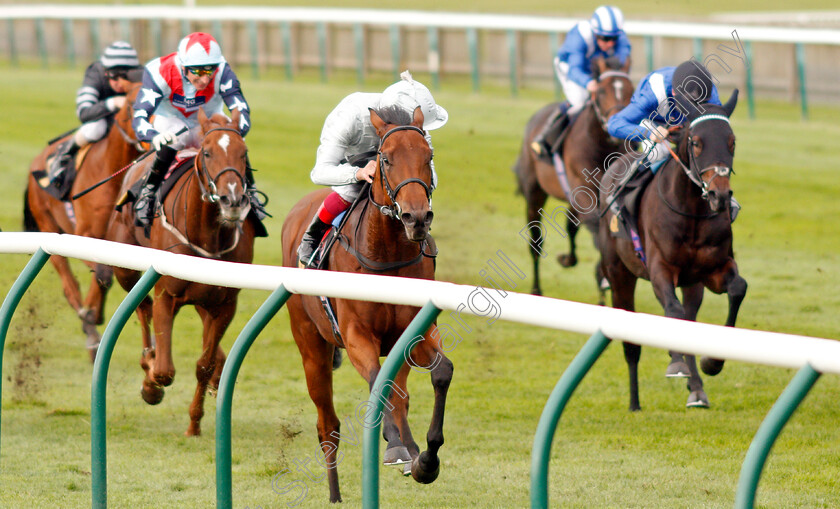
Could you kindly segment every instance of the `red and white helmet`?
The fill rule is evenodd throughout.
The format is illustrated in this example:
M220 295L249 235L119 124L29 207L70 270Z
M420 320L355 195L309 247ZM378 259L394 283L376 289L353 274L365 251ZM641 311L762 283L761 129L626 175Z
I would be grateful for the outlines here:
M216 65L221 64L224 60L220 47L217 41L209 34L201 32L194 32L182 39L179 44L177 54L182 66L187 67L197 66Z

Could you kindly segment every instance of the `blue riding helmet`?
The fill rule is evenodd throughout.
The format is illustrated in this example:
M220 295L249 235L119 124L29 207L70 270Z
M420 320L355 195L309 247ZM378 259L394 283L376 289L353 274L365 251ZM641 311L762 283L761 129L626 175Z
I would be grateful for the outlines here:
M618 37L623 31L623 14L619 8L612 6L600 6L594 12L590 20L592 31L596 36L605 37Z

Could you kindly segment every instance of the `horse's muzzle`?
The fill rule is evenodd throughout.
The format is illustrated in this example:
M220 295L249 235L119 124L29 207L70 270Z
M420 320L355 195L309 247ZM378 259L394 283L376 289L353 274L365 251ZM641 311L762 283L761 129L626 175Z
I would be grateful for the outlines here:
M720 212L725 210L729 203L732 195L732 190L709 190L709 203L710 207L713 212Z
M405 228L408 239L415 242L419 242L425 239L428 234L429 229L433 219L434 213L430 210L417 212L403 212L401 216L401 221Z
M237 195L232 193L223 195L219 197L220 213L223 224L230 224L242 222L250 209L250 201L246 193Z

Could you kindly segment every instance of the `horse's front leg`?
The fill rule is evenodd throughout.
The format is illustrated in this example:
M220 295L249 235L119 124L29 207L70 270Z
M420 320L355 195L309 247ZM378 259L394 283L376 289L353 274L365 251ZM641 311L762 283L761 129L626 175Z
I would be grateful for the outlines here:
M725 265L723 269L712 274L703 283L712 291L718 294L726 292L728 296L729 306L728 314L725 326L735 327L736 321L740 306L746 294L748 285L746 281L739 275L736 262L731 257ZM701 368L704 373L711 376L717 375L723 368L724 364L724 360L705 357L701 358Z
M190 422L185 436L197 436L201 434L200 422L204 414L203 406L208 385L216 370L218 346L235 313L236 303L234 299L233 302L210 309L198 305L194 306L202 319L203 327L203 338L202 353L196 364L196 373L197 385L193 400L189 408Z
M649 264L650 279L656 296L663 308L667 318L686 319L686 311L677 296L675 283L678 277L676 270L664 263L651 260ZM691 369L681 352L669 351L671 360L666 370L666 377L690 377Z
M688 389L690 393L686 405L688 407L696 407L709 408L709 403L708 398L703 389L703 383L697 368L695 355L686 354L685 359L689 372ZM703 299L704 286L701 282L692 286L683 288L683 306L686 320L695 321L698 312Z
M171 385L174 379L175 371L171 347L171 335L174 318L180 306L163 288L162 284L158 283L155 287L155 296L153 304L153 315L155 353L154 361L151 365L151 377L154 382L165 387Z
M413 365L421 369L430 369L432 385L434 389L435 399L432 417L427 435L427 450L422 452L412 461L411 470L412 477L418 482L426 484L433 482L439 476L440 464L438 452L444 442L443 427L447 392L452 379L454 367L452 363L443 353L431 338L431 331L428 331L423 341L419 342L408 357Z

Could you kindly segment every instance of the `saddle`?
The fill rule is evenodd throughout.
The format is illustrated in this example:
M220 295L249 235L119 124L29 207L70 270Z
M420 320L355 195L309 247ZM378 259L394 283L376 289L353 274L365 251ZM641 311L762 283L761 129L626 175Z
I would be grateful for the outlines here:
M563 143L575 121L579 118L582 110L570 116L567 112L561 112L561 114L557 115L547 130L544 139L544 144L551 149L548 152L543 151L539 157L544 160L550 162L552 158L552 154L562 155L561 150Z
M157 202L162 203L181 176L194 167L196 151L193 148L188 150L180 151L171 165L162 182L159 189ZM139 195L142 188L145 183L146 178L141 178L136 181L117 202L116 208L119 212L125 204L134 202Z
M44 169L37 169L32 171L32 175L38 185L52 197L62 201L68 201L68 196L75 180L77 173L83 162L92 144L81 147L76 153L74 159L74 163L63 169L65 170L54 175L50 175L48 169L57 155L64 152L73 139L69 139L57 146L47 158Z
M631 161L632 166L624 182L614 175L620 166L616 165L611 166L604 177L608 181L616 182L618 189L607 197L607 206L613 213L609 226L612 236L628 240L632 240L637 234L637 221L641 198L645 189L654 178L655 173L649 169L649 165L641 156Z

